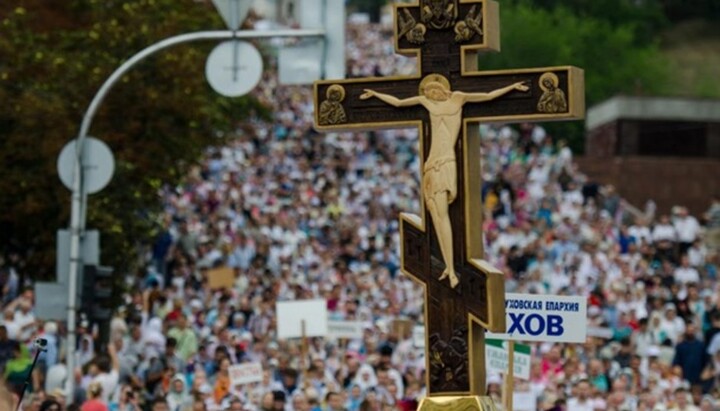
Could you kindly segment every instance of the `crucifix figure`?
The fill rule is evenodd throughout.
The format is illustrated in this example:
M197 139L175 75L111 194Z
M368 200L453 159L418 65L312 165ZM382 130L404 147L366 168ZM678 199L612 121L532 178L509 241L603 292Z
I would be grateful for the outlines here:
M421 84L421 95L400 100L396 97L367 89L360 99L375 97L395 107L405 107L415 105L422 105L430 113L431 134L433 138L423 169L423 191L425 203L430 213L445 266L439 280L449 279L451 287L455 288L459 282L454 268L453 255L452 229L448 212L450 204L455 200L457 193L457 181L455 147L462 123L462 107L467 102L483 102L497 98L514 90L527 91L529 87L521 82L487 93L468 93L450 90L447 79L439 75L432 75L422 80L428 84Z
M423 201L420 215L401 213L401 270L425 288L426 370L428 397L420 407L425 411L431 411L434 407L469 410L489 410L494 408L485 400L484 331L505 332L504 293L504 274L483 259L479 121L508 123L512 122L578 119L584 116L583 71L571 66L482 72L477 70L477 51L499 50L498 5L494 0L420 0L414 4L394 4L396 51L417 58L417 74L410 76L381 77L320 81L315 83L315 128L320 131L367 130L382 128L414 127L418 129ZM345 116L333 116L338 104ZM333 94L344 97L330 99Z

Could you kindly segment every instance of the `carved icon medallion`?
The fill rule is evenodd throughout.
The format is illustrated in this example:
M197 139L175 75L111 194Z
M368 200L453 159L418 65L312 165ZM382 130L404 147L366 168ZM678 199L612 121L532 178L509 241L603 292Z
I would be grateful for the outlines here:
M322 125L333 125L345 123L348 120L344 109L341 103L344 99L346 93L344 87L335 83L327 89L326 96L326 100L322 102L319 108L319 123Z
M537 110L544 113L558 113L567 112L568 108L567 102L564 91L559 88L559 79L553 72L546 72L539 78L539 85L543 92L537 105Z

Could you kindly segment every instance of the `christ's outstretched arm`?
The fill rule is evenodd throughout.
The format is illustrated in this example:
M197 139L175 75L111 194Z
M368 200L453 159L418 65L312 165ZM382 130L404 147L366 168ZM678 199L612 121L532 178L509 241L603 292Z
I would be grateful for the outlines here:
M480 102L489 101L495 99L504 95L514 90L522 91L524 92L529 90L529 88L526 84L528 82L518 82L511 85L492 91L488 93L475 93L455 92L464 97L463 102Z
M370 98L375 97L386 103L391 105L395 107L405 107L420 104L420 98L417 96L404 99L398 99L397 97L367 89L364 89L365 93L360 96L360 99L365 100Z

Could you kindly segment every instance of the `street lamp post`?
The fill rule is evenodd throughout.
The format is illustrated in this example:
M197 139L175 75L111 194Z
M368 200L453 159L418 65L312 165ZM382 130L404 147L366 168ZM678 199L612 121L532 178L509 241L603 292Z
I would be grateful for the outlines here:
M86 219L87 195L84 190L83 146L93 119L99 107L112 87L120 80L122 76L138 63L148 57L164 49L180 44L197 41L210 40L253 39L287 37L310 37L323 38L326 34L325 30L304 29L306 30L231 31L207 31L188 33L175 36L162 40L145 48L126 61L111 74L103 84L95 95L84 115L77 139L72 188L70 230L71 234L68 284L67 341L68 404L72 403L74 399L75 383L75 352L77 343L76 328L78 275L82 264L82 257L80 253L80 244L85 229Z

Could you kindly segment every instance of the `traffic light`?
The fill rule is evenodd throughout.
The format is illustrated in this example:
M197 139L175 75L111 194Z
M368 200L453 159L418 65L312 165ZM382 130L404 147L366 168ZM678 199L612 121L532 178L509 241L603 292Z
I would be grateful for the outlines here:
M81 309L87 316L91 323L96 323L108 321L112 318L112 301L114 292L113 281L113 268L109 267L94 265L85 265L83 271L81 302Z

